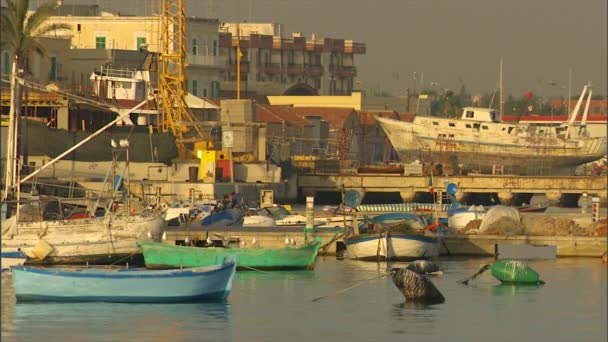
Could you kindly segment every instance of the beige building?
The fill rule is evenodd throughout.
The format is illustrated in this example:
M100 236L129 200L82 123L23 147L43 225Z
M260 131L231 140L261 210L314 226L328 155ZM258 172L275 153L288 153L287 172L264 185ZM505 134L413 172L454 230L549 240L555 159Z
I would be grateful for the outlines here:
M159 52L161 48L161 30L159 16L126 16L101 10L98 5L62 5L56 10L56 14L50 18L50 23L66 23L72 26L72 30L56 33L59 35L71 38L71 49L79 53L79 50L123 50ZM186 18L186 53L185 57L186 69L186 89L195 96L219 97L221 75L226 63L226 56L222 56L219 46L219 21L215 19ZM73 75L68 73L65 81L74 88L83 83L83 77L77 72ZM89 66L88 74L100 66L97 60Z

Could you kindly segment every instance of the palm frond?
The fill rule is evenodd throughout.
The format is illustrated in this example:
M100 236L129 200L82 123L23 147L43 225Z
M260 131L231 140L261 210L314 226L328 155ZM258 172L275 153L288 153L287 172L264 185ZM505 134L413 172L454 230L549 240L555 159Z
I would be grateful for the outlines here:
M33 35L52 15L54 10L57 6L57 2L54 0L52 0L38 7L35 12L32 13L27 20L27 22L24 28L24 32L29 35Z
M60 30L72 30L72 26L68 24L62 23L53 23L55 24L51 24L39 27L34 31L31 32L31 36L34 37L42 36L43 35Z

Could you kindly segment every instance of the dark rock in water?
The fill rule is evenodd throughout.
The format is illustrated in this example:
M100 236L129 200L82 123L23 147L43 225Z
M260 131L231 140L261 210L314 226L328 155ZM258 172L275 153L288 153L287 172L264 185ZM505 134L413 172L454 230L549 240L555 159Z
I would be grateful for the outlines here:
M393 268L390 273L394 284L402 293L408 302L409 301L422 302L428 304L437 304L445 302L445 298L439 291L428 277L413 271L403 268Z
M439 271L439 267L437 265L430 261L426 260L416 260L412 262L405 268L411 271L415 272L419 274L426 274L435 272Z

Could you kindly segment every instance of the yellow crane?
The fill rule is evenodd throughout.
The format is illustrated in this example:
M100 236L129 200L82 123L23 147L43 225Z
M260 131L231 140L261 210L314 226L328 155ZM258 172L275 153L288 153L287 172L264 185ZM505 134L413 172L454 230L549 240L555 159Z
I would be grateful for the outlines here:
M159 121L159 129L163 132L170 132L175 136L180 159L186 159L191 149L187 147L196 142L207 142L207 148L212 148L210 138L196 122L196 119L186 104L185 77L185 65L186 43L185 30L186 26L185 11L185 0L161 0L161 34L159 88L159 99L162 106Z

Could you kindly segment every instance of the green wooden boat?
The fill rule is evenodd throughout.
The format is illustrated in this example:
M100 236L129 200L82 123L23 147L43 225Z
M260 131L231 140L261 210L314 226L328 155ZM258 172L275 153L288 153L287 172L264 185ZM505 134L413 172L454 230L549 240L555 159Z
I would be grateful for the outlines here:
M162 268L195 267L214 265L217 260L221 260L230 255L237 255L237 269L313 269L320 246L322 240L318 239L312 243L297 247L273 248L234 248L177 246L162 243L144 242L140 244L142 248L145 262L147 268Z
M531 268L524 262L520 261L496 261L490 267L492 275L500 281L504 283L515 284L536 284L543 283L540 279L539 274Z

